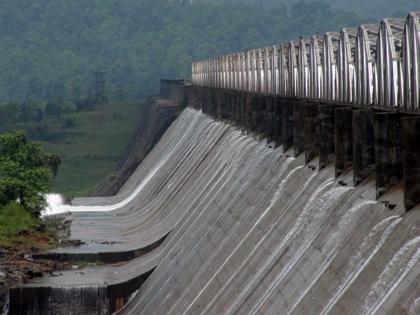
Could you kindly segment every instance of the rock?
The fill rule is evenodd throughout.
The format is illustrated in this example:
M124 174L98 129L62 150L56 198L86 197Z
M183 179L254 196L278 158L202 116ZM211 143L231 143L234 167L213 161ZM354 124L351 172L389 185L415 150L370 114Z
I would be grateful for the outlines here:
M31 266L28 270L27 268L26 275L30 278L38 278L43 276L43 271L41 267L36 265L33 265L35 266Z
M29 261L33 261L34 260L32 254L33 253L26 253L28 254L24 254L24 259Z

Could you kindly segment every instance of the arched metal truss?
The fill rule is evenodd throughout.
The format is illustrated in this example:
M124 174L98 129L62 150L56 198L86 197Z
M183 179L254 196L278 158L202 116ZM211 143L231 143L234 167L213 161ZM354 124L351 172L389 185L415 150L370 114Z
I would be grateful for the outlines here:
M354 29L343 29L340 34L337 57L338 73L339 101L344 102L351 103L355 98L356 91L355 80L355 63L356 45L357 31Z
M403 40L403 60L404 94L405 106L409 109L413 109L420 110L420 78L419 80L420 72L420 12L412 12L408 16L404 31Z
M377 95L375 101L376 106L380 104L386 107L404 106L403 97L403 93L402 60L402 44L405 21L406 20L402 19L384 19L380 24L377 45L377 80L378 84Z
M355 80L356 86L356 94L355 103L366 105L371 105L376 97L377 86L376 58L377 50L377 40L379 28L377 25L361 25L358 30L356 42L356 60L355 64L356 74Z
M323 80L324 84L323 89L323 94L322 98L329 100L334 100L338 99L338 53L339 37L339 33L332 32L328 32L324 35L323 44L323 61L322 65L323 71Z
M194 85L223 88L262 93L268 95L291 96L314 99L320 99L369 106L374 105L379 107L398 108L413 111L420 111L420 12L411 12L407 18L384 18L379 25L362 25L357 29L344 29L339 32L328 32L321 36L313 36L259 49L254 49L241 53L236 53L193 63L192 68L192 80Z
M323 88L324 84L323 75L323 53L324 55L323 46L323 38L318 36L312 36L310 43L310 52L308 61L310 68L310 81L308 82L310 91L309 92L309 97L313 99L319 99L323 98Z

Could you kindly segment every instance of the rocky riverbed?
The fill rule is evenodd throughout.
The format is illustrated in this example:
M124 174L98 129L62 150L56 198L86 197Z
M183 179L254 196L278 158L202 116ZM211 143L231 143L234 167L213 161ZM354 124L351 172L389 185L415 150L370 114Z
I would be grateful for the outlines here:
M77 242L68 240L69 230L69 217L64 216L53 218L47 218L38 226L30 230L23 231L16 235L10 240L0 245L0 314L7 314L8 292L8 288L24 283L26 283L32 279L49 274L51 275L61 270L72 268L73 266L68 263L59 263L55 261L44 259L34 259L34 256L46 250L60 246L73 245Z

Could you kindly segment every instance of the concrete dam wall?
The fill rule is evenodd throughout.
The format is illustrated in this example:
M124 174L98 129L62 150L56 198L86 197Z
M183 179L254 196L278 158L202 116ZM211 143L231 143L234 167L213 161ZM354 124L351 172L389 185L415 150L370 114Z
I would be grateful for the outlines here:
M59 205L70 225L70 237L75 240L74 246L58 248L35 257L76 263L74 270L61 271L10 290L10 314L252 314L420 314L420 112L419 83L420 12L410 12L406 18L385 19L378 25L362 25L358 28L333 32L195 62L192 66L192 84L184 87L175 82L165 81L161 92L174 104L189 105L172 124L146 157L140 155L144 144L151 148L150 141L133 140L133 150L116 182L118 189L110 192L111 196L76 199L69 205ZM165 130L168 115L157 113L151 124ZM80 267L79 262L95 264ZM166 108L164 100L157 108ZM153 126L150 134L159 134ZM164 111L174 118L172 110Z
M266 104L266 98L232 92L190 88L189 92L191 108L186 108L115 196L76 200L71 207L71 237L83 241L80 246L61 248L47 254L59 259L80 260L102 260L104 264L59 273L11 290L9 314L108 314L116 310L120 314L419 314L420 307L420 206L411 206L407 213L402 178L392 174L402 174L402 163L392 160L397 156L386 153L396 148L383 141L376 146L353 146L353 135L358 132L370 139L376 135L363 131L379 129L382 123L364 124L356 118L348 119L348 108L333 109L326 107L313 113L309 106L299 113L301 106L281 99L283 115L261 115L264 111L251 110L250 116L239 115L238 104ZM370 151L376 156L387 156L392 167L384 166L386 172L377 172ZM355 166L353 158L359 149L361 153L361 166ZM383 174L385 185L378 186L376 174ZM360 129L352 127L348 132L349 120L360 125ZM275 113L280 106L272 106ZM388 125L396 120L388 118Z

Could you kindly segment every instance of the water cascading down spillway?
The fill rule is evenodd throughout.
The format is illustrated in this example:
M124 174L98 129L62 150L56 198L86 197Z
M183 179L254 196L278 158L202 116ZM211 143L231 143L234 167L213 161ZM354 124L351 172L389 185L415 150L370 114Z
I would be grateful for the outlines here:
M370 104L358 103L357 91L369 91L362 100L379 94L366 88L347 80L360 78L341 77L345 71L331 75L331 85L338 84L337 78L349 84L344 89L334 86L325 87L332 97L321 101L305 95L280 95L288 89L279 81L285 73L292 74L292 83L304 82L307 72L292 73L260 50L247 53L244 60L230 56L193 64L193 86L185 87L190 102L116 196L72 200L72 206L58 202L49 210L69 214L71 238L81 241L81 245L59 248L44 254L52 259L75 261L101 261L99 265L65 271L10 290L10 314L108 314L115 311L122 314L420 314L420 148L420 122L415 84L419 82L414 71L407 73L406 93L409 101L404 108L369 108ZM326 34L325 40L337 46L324 46L332 56L365 41L365 26L357 31L346 29L340 35ZM308 44L304 40L272 48L272 58L296 57ZM415 42L420 14L413 13L407 18L406 37ZM404 21L383 21L381 28L388 38L389 24L404 25ZM418 44L406 48L404 58L418 57L409 53ZM235 68L232 60L252 61ZM320 45L319 38L312 38L311 45ZM298 86L293 91L306 92Z
M112 309L119 308L131 297L130 302L121 310L121 314L254 314L308 314L312 309L314 313L329 314L387 313L381 310L403 309L412 312L417 308L419 269L418 210L405 214L397 189L382 197L399 205L390 212L382 200L375 201L375 185L371 179L353 188L351 171L335 179L333 164L318 171L316 160L305 166L304 156L295 158L263 140L258 140L225 123L215 121L196 110L186 108L148 158L118 195L110 200L99 198L93 212L76 212L89 210L90 206L59 206L75 212L72 233L76 233L92 220L100 220L101 226L84 235L85 244L76 249L88 255L90 249L111 250L138 248L145 243L137 238L157 234L149 242L167 235L162 244L151 251L126 262L63 272L55 277L44 278L12 292L13 300L31 301L30 314L108 314ZM106 222L111 239L118 238L119 242L98 245L96 238L105 234L100 229ZM134 278L154 270L136 294L138 286L124 285ZM18 314L17 305L12 302L11 314ZM117 288L125 293L111 294ZM62 248L61 252L74 250ZM119 229L124 224L126 231Z

